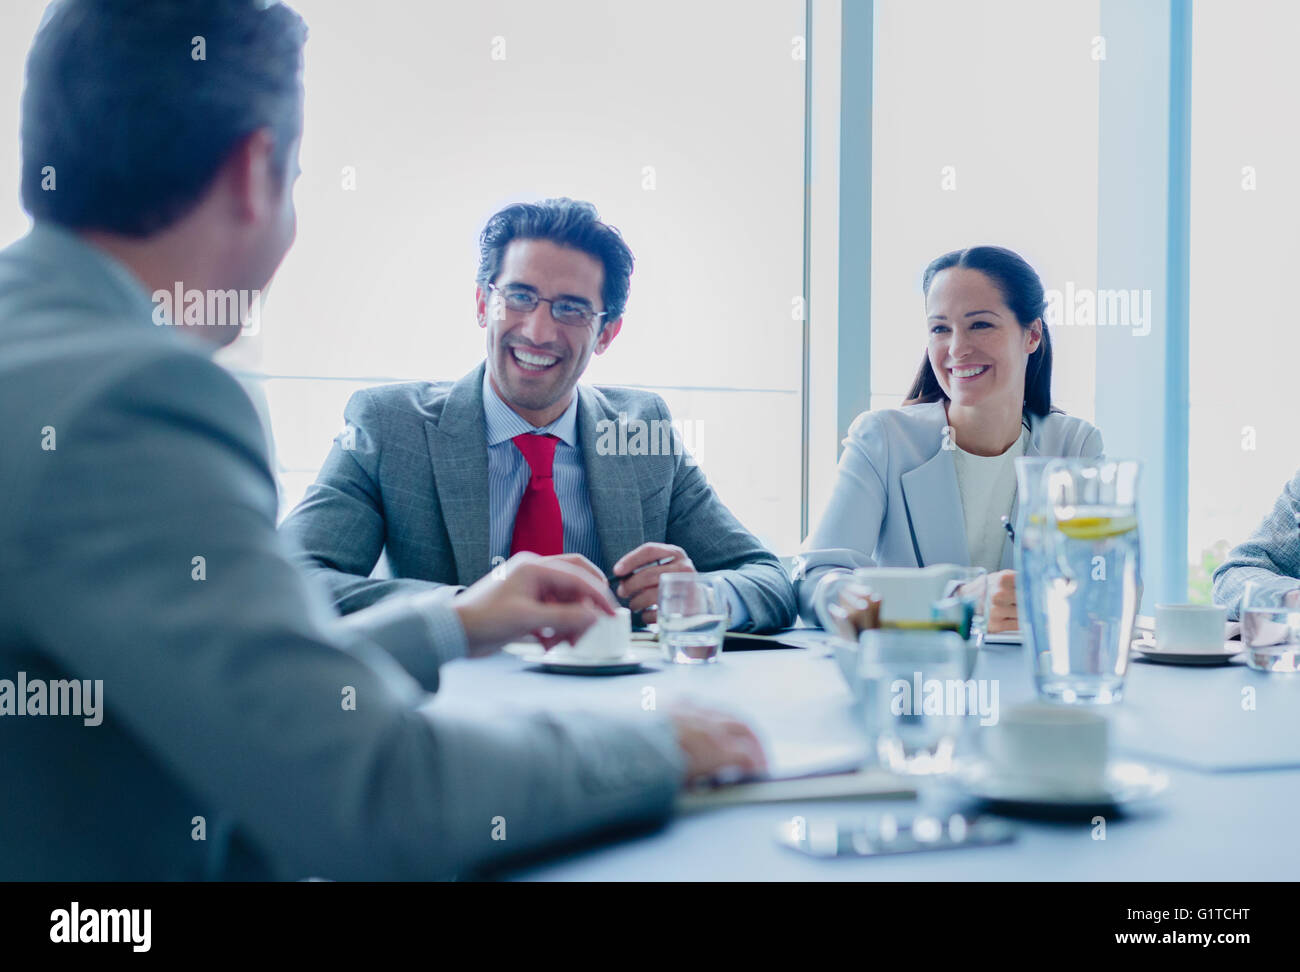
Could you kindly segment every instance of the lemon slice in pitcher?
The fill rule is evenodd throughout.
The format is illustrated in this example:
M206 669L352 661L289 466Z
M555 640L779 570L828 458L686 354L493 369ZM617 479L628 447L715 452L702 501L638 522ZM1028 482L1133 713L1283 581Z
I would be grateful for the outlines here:
M1133 515L1121 516L1080 516L1057 520L1057 526L1060 531L1072 539L1081 540L1100 540L1120 536L1136 530L1138 525L1137 517Z

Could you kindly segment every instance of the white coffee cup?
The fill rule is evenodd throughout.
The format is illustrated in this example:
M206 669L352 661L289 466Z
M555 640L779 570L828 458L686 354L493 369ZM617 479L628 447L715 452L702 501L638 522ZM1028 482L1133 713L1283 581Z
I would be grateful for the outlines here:
M927 621L931 619L934 603L944 597L951 583L961 572L961 568L954 565L941 564L923 568L892 568L870 567L856 569L852 574L853 580L871 590L872 595L881 598L880 620L885 623L904 621ZM827 621L824 612L831 585L826 583L818 589L816 596L822 603L816 607L825 625Z
M628 652L631 636L631 611L626 608L618 608L613 616L603 615L582 635L572 649L573 654L585 659L598 660L621 658Z
M1002 775L1033 780L1061 791L1096 792L1103 782L1108 758L1109 724L1099 713L1085 709L1039 703L1029 703L1013 707L1001 714L998 724L987 728L983 741L984 753L991 766Z
M1218 605L1158 605L1156 606L1155 637L1157 649L1196 652L1223 652L1226 635L1227 607Z

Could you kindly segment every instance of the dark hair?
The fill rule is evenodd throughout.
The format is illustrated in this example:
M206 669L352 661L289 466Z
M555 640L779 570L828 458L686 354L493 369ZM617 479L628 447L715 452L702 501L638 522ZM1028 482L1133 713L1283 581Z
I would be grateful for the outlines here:
M261 128L270 128L274 134L276 171L282 171L302 125L301 62L307 27L289 7L260 0L55 0L36 35L28 57L22 109L22 200L30 215L74 229L95 229L144 238L175 223L196 205L238 142ZM53 166L54 189L42 188L45 167Z
M950 252L932 261L923 274L923 293L928 296L933 279L941 271L955 267L978 270L993 281L1021 326L1028 329L1035 320L1041 320L1046 307L1045 292L1038 274L1022 257L1007 248L984 245ZM1040 344L1027 361L1023 407L1025 413L1041 417L1053 411L1051 399L1052 349L1047 325L1043 320ZM943 401L947 399L926 354L906 398L906 404Z
M590 203L566 198L553 198L534 203L518 203L500 210L489 219L480 236L480 260L476 279L481 288L495 281L506 247L515 239L543 239L584 252L600 260L604 268L602 298L606 314L601 324L617 320L623 315L627 302L634 260L633 255L616 228L600 221L596 207Z

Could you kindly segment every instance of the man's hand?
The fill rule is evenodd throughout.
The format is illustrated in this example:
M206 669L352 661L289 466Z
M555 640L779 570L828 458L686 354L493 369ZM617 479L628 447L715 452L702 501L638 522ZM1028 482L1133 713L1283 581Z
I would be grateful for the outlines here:
M767 765L762 746L750 728L738 719L718 711L687 704L677 704L667 712L676 730L678 743L687 759L687 783L710 779L746 776L766 770Z
M1014 570L1005 570L989 574L981 580L962 585L959 591L964 596L974 598L987 598L985 604L988 615L988 633L995 633L1018 630L1019 624Z
M608 580L598 566L582 555L577 553L564 554L541 557L539 562L543 564L552 564L556 563L567 564L585 571L604 589L608 589Z
M626 554L615 563L613 570L615 577L624 577L616 589L617 595L628 602L629 609L634 613L640 611L644 623L649 624L657 619L657 601L659 577L666 573L680 572L696 574L693 563L681 547L664 543L645 543ZM637 568L668 558L672 558L669 563L657 566L651 566L632 574Z
M613 615L616 606L599 571L595 580L587 570L557 557L541 558L531 553L520 553L460 594L452 604L466 632L471 658L489 654L508 642L533 633L547 650L564 641L576 641L602 614Z

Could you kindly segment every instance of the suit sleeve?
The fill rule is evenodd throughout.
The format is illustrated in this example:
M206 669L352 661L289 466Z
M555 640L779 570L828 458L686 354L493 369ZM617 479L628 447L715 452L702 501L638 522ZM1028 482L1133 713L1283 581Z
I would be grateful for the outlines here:
M887 505L886 477L888 458L887 441L877 418L867 411L856 418L845 438L831 495L823 514L804 544L805 550L797 564L796 588L800 615L808 624L821 625L813 607L817 585L829 574L874 565L873 557L880 535Z
M1242 600L1247 583L1254 582L1268 589L1282 592L1300 588L1300 471L1278 497L1273 508L1250 537L1231 551L1227 559L1215 572L1213 578L1215 602L1227 606L1230 618L1239 620Z
M295 549L294 561L321 580L330 591L339 610L346 615L394 595L441 589L452 595L460 588L412 578L383 579L369 577L383 551L386 537L385 515L379 485L380 442L378 418L367 390L356 391L345 408L345 429L336 439L315 482L279 528Z
M764 547L739 521L722 502L691 455L676 441L673 450L674 471L669 508L666 541L683 548L699 572L724 582L743 606L743 620L732 625L734 630L773 631L789 627L795 620L794 592L788 575L778 558ZM667 406L659 400L659 410L666 427L670 420Z
M201 800L230 815L286 878L313 875L341 879L424 879L452 877L497 859L588 833L666 816L683 769L668 722L639 710L621 718L504 710L497 719L439 712L391 655L359 629L342 626L327 601L289 560L274 526L275 496L253 409L233 378L205 359L179 354L135 367L61 419L58 444L23 500L31 512L12 552L13 582L23 584L18 630L76 678L103 679L106 714Z
M1099 459L1104 459L1104 447L1101 433L1099 429L1091 426L1079 455L1084 458Z

